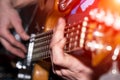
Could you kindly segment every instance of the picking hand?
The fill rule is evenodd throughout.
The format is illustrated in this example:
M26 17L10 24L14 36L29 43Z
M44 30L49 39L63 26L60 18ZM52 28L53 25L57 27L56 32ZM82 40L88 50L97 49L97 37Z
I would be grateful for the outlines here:
M23 40L28 40L29 38L29 37L24 30L22 26L22 23L18 13L17 10L12 7L12 5L4 1L8 1L6 0L1 0L0 3L0 41L3 46L9 51L17 56L22 57L23 59L24 55L25 51L26 53L26 49L24 45L17 40L16 39L12 34L11 35L10 29L14 29L19 35Z

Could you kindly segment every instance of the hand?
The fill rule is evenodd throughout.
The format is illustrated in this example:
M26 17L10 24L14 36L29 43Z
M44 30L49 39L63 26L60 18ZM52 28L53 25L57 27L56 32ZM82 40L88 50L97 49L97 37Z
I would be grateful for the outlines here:
M64 29L65 23L64 19L60 18L56 27L55 27L53 36L50 46L52 50L51 59L53 63L53 72L65 79L70 80L90 80L91 78L91 76L93 72L91 69L86 66L80 61L71 55L66 53L65 54L63 50L66 40L64 37Z
M23 40L28 40L29 38L29 37L25 32L22 26L22 23L18 13L17 10L15 10L12 6L9 1L11 0L1 0L0 3L0 41L3 46L9 51L17 56L22 57L22 59L25 55L24 54L26 51L26 49L24 45L18 41L16 39L10 32L10 29L15 29L15 30L20 36Z

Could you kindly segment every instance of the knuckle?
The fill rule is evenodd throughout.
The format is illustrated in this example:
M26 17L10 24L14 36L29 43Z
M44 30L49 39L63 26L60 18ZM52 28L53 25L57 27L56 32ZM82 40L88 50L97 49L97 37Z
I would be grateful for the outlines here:
M17 24L21 24L22 22L22 20L18 18L17 17L16 22Z
M62 69L61 72L62 76L67 76L68 74L68 72L64 69Z
M7 48L6 46L6 50L11 51L13 50L12 47L8 46Z
M11 44L13 44L17 45L17 42L14 40L10 40Z
M11 46L12 45L17 46L18 44L17 40L15 39L10 39ZM20 45L19 44L19 46L20 46Z
M62 76L59 70L59 72L56 71L55 75L56 73L58 76Z
M54 57L53 62L55 65L61 65L61 61L59 59L55 58Z

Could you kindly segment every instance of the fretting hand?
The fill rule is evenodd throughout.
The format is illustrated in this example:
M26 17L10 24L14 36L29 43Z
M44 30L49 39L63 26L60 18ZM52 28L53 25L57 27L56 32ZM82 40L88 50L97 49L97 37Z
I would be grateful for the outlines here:
M53 39L52 37L51 45L50 45L52 50L51 59L53 63L53 72L58 75L65 79L70 80L91 80L91 76L93 72L90 68L86 66L80 61L71 55L66 53L65 54L63 50L66 40L64 36L64 29L65 23L64 19L60 18L57 25L54 30Z

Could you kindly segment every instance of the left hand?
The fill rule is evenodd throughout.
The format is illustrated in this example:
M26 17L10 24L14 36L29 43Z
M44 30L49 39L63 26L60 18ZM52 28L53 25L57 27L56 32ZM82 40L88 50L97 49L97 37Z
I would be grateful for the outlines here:
M67 80L91 80L91 76L93 72L89 67L85 66L82 62L71 55L66 53L65 54L63 50L66 40L64 36L64 28L66 23L65 23L64 19L60 18L57 25L54 30L53 39L52 37L51 45L50 45L52 50L51 59L53 63L53 72L58 75Z

